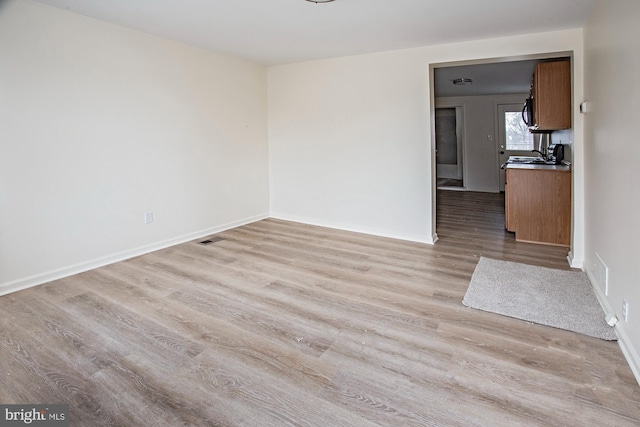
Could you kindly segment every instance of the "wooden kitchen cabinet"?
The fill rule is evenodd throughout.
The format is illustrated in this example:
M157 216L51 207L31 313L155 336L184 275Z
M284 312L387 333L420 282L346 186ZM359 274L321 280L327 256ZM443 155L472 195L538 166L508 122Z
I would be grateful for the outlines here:
M505 212L506 230L514 232L517 241L536 242L569 247L571 239L571 173L569 167L555 168L540 168L530 167L507 167L506 172L505 199Z
M569 60L560 60L562 61L542 62L535 67L531 93L533 100L534 110L534 125L530 127L532 130L541 131L549 131L567 129L571 128L572 124L571 109L571 69Z

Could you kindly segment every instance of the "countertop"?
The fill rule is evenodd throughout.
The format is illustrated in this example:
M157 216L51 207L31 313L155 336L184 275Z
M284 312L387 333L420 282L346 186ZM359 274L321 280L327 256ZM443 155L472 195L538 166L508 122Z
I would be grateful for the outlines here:
M569 164L554 165L540 164L534 164L512 163L506 163L506 169L514 169L537 170L547 170L568 172L571 171L571 165Z
M539 163L528 163L515 160L527 160L532 159L539 160L533 157L521 156L510 156L507 162L501 167L510 169L533 170L543 170L558 171L567 172L571 170L571 163L565 160L559 165Z

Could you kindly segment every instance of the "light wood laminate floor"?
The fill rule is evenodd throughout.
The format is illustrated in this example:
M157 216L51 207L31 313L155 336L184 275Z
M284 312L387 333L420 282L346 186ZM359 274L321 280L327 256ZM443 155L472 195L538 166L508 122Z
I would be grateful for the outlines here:
M72 426L284 426L640 426L640 390L616 343L467 308L460 304L480 255L567 270L567 249L516 242L504 229L503 195L497 194L438 192L438 243L432 246L269 219L218 234L223 240L207 245L190 242L0 298L0 403L69 403Z

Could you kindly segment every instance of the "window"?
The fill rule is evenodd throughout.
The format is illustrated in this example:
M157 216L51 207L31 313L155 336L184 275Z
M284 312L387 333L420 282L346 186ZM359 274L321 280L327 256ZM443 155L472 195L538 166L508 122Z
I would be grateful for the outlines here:
M505 112L505 123L506 149L509 150L530 151L534 149L534 140L533 136L529 131L521 116L521 112Z

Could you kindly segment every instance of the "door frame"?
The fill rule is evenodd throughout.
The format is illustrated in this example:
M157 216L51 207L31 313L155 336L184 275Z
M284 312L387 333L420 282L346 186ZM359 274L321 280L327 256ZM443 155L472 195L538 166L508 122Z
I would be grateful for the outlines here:
M436 196L437 190L435 164L435 126L434 122L435 108L435 83L434 70L437 68L513 61L531 59L547 59L565 57L571 57L572 81L572 102L574 113L573 117L572 166L572 236L569 254L567 258L570 266L576 268L582 268L585 258L584 211L585 188L584 175L584 135L583 128L584 122L581 116L575 114L575 106L580 104L584 95L582 87L584 76L584 61L579 51L577 55L575 49L570 48L563 51L551 51L518 55L499 56L469 59L447 60L436 62L428 62L428 73L426 81L429 88L428 95L429 115L431 123L429 131L430 138L431 190L431 217L426 231L431 235L431 243L435 244L438 239L437 233Z

